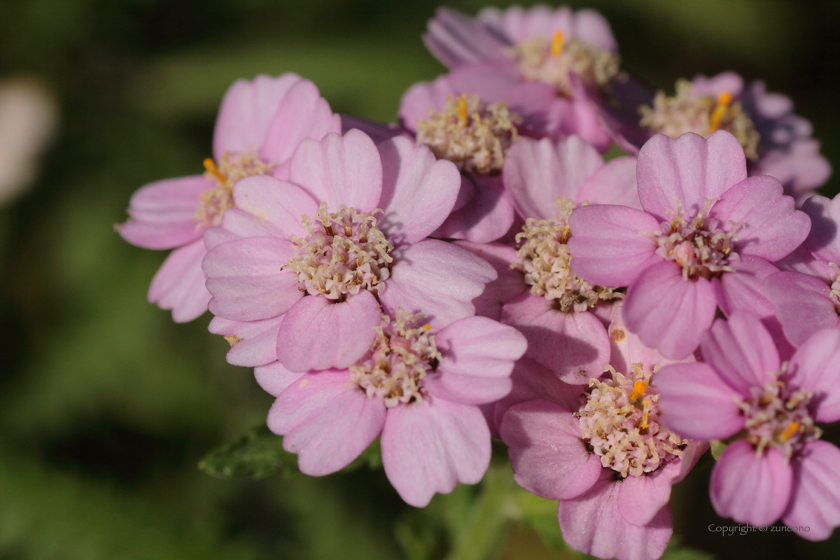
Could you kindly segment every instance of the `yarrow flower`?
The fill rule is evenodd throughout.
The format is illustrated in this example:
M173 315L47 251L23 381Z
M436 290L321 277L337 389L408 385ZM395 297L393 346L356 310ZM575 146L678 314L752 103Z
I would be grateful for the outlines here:
M840 479L836 467L840 458L840 449L820 439L822 431L815 423L840 421L840 330L820 330L801 345L789 362L782 362L770 333L754 315L740 311L732 314L728 321L718 320L703 337L701 349L705 363L670 365L662 368L657 380L664 423L668 428L685 437L709 440L725 440L728 445L713 468L710 488L712 503L719 515L758 526L771 524L780 519L788 526L810 528L799 535L811 540L825 540L840 523Z
M204 160L205 174L159 181L144 186L132 196L128 212L131 219L117 228L123 238L137 246L153 249L174 249L153 279L148 296L150 301L165 309L171 309L176 322L192 321L206 311L211 296L205 287L206 278L200 265L206 253L203 235L206 228L220 225L226 211L234 206L233 187L240 179L257 175L267 175L282 178L287 177L289 160L298 143L305 138L319 139L328 133L340 131L340 118L334 115L314 84L293 74L285 74L276 79L260 75L252 81L239 80L230 87L222 102L214 131L213 157Z
M781 183L770 176L747 177L745 156L739 141L727 131L717 131L707 139L689 132L675 140L660 134L654 137L640 151L637 167L638 192L643 211L612 205L592 205L575 208L569 220L572 236L568 244L572 259L572 270L587 281L607 287L628 287L623 313L628 326L647 345L658 348L666 357L681 358L693 353L702 333L710 327L718 308L727 315L740 308L750 309L776 329L778 338L783 338L771 304L763 294L763 279L778 270L771 264L794 251L807 236L811 225L807 215L795 209L793 199L784 195Z
M443 241L424 239L445 220L456 200L461 175L450 161L437 161L427 148L415 146L406 138L393 138L376 146L363 132L352 130L343 136L329 134L322 141L304 140L292 156L288 182L269 177L250 177L239 182L232 191L236 207L226 212L221 226L207 231L205 237L209 252L203 263L215 318L210 330L231 337L234 364L261 367L277 359L288 369L295 372L350 367L368 350L381 316L380 306L393 315L400 306L410 313L425 312L434 329L475 313L471 302L496 275L491 266L464 250ZM233 351L242 343L248 350Z
M514 329L483 317L467 317L437 330L421 317L397 309L395 317L384 316L371 330L373 340L365 354L346 368L294 375L278 365L257 375L264 388L278 397L267 418L270 429L284 436L284 449L298 454L300 471L313 476L326 475L347 466L381 434L383 467L390 482L406 502L417 507L426 506L435 493L450 493L458 482L473 484L480 481L490 462L490 432L478 405L496 401L510 392L510 375L514 362L525 352L526 339Z

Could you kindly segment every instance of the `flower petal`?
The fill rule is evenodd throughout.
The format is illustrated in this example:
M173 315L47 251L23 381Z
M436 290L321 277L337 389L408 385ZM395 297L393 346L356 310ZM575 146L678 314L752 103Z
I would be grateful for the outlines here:
M440 227L431 234L436 237L459 239L463 239L478 243L485 243L497 240L509 232L514 221L514 207L509 195L502 184L497 178L479 175L470 175L464 178L464 182L472 183L473 189L473 196L461 207L452 211Z
M773 373L780 369L781 362L774 342L770 334L758 318L748 312L737 311L730 315L729 321L717 320L703 337L701 349L704 360L717 371L721 378L742 395L749 396L751 387L764 385L773 381Z
M205 287L206 278L204 273L201 269L201 263L206 253L203 241L200 239L175 250L169 255L153 279L148 294L149 301L156 304L162 309L171 309L174 322L188 322L202 315L207 310L210 295Z
M802 344L791 359L789 371L793 371L789 383L803 390L815 392L810 407L814 413L815 419L820 422L834 422L840 419L840 329L827 329L819 331Z
M279 237L287 238L293 235L303 236L307 233L302 224L302 217L306 215L314 220L318 205L311 195L296 185L267 176L254 176L243 179L235 184L233 192L236 208L249 213L262 222L266 222ZM226 212L224 216L224 225L226 229L234 230Z
M775 313L782 325L785 335L794 346L800 346L812 335L822 329L840 327L840 319L830 295L831 289L821 280L812 276L795 272L779 272L768 277L764 283L764 291L768 300L773 304Z
M504 48L507 44L491 32L482 24L460 12L447 8L438 8L434 17L428 23L427 31L423 36L423 42L432 54L446 66L451 68L464 64L480 62L487 60L505 60Z
M840 472L836 469L840 461L840 450L834 445L825 441L812 441L807 443L798 460L793 462L794 477L793 482L792 498L787 510L782 517L784 523L790 527L798 528L797 535L807 539L817 541L829 538L834 528L840 525Z
M832 200L819 195L814 195L803 203L802 209L809 217L811 221L811 230L804 244L806 248L822 261L840 264L840 219L840 197L836 197Z
M485 260L493 267L497 274L497 278L488 283L481 295L471 301L476 309L475 314L496 320L500 319L502 306L509 301L527 291L528 287L524 282L523 275L520 270L511 269L511 265L519 260L514 249L510 246L499 243L480 244L462 240L453 242L453 244L464 249Z
M617 506L622 518L629 523L639 526L643 526L651 522L662 508L667 505L671 494L672 480L680 474L680 461L673 461L651 473L641 476L628 476L620 483L617 498Z
M245 322L229 320L219 316L212 318L208 330L214 334L223 335L231 343L231 347L227 354L226 359L229 364L246 367L252 367L261 366L276 361L277 336L282 319L282 315L261 321L249 321Z
M580 187L575 201L578 205L586 202L593 204L613 204L625 206L641 210L641 204L639 200L636 176L636 159L631 157L619 157L609 161L586 179Z
M266 365L255 367L254 372L256 380L260 387L272 396L278 396L286 389L306 374L287 370L280 362L276 361Z

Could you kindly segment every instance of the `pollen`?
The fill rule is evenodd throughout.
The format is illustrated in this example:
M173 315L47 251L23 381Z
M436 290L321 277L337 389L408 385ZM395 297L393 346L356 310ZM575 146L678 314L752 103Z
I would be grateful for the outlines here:
M663 90L658 91L651 106L643 106L639 108L641 116L640 125L649 130L676 138L685 133L693 132L705 137L718 130L725 130L733 134L740 142L748 159L757 160L760 137L749 114L745 112L740 102L734 100L730 92L723 91L717 98L696 94L691 82L681 78L676 84L676 94L668 97Z
M423 380L430 373L435 371L442 358L435 344L435 338L428 323L420 327L420 315L413 315L398 307L395 321L386 315L382 315L382 324L375 328L376 336L367 354L356 364L349 368L353 375L352 381L365 391L368 397L382 399L388 408L412 402L420 402L424 399Z
M244 178L257 175L269 175L276 164L265 162L252 153L245 153L241 154L226 152L217 163L209 157L203 161L206 179L216 185L202 193L199 197L199 207L194 216L197 229L221 225L221 220L225 211L234 206L233 195L233 187L235 183Z
M452 161L463 171L487 174L498 174L502 169L506 151L518 137L517 125L522 124L522 118L518 115L510 113L505 102L488 105L477 96L462 95L455 98L450 96L447 100L444 110L439 112L429 109L427 119L417 119L417 142L428 146L438 158Z
M557 307L564 312L583 312L592 308L601 301L619 299L623 298L623 293L612 289L597 286L578 277L571 269L571 256L567 247L567 243L571 236L568 219L575 204L570 200L560 197L555 203L558 209L558 214L555 218L540 220L531 218L527 219L522 232L517 234L516 241L519 245L517 252L520 262L513 264L511 268L520 268L524 273L525 283L530 286L533 295L555 301Z
M563 46L564 38L564 34L560 31L555 31L552 38L551 47L551 54L553 57L557 57L561 54Z
M634 401L641 397L645 395L647 388L647 384L643 381L639 380L634 383L632 392L629 397L630 401Z
M794 420L785 429L780 436L781 440L786 442L792 438L799 430L800 424Z
M309 233L304 238L290 236L296 252L285 265L296 273L302 289L311 295L322 295L334 301L344 301L348 295L353 295L364 289L376 294L382 291L385 282L390 276L390 265L394 259L389 255L394 247L377 226L377 219L372 215L383 211L360 212L352 208L341 207L334 213L328 212L327 203L322 201L314 221L307 216L303 216L302 224Z

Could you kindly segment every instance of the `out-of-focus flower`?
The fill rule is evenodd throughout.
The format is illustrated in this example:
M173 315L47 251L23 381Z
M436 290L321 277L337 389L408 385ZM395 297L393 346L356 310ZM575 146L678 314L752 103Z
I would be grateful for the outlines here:
M58 119L58 109L56 101L47 88L34 78L10 78L0 81L0 205L5 204L26 190L32 183L36 175L40 156L55 133Z
M371 444L380 433L383 464L387 478L406 502L417 507L426 506L435 493L450 493L459 482L473 484L480 481L489 464L491 452L489 428L478 406L503 398L511 389L510 375L514 362L525 352L526 339L514 329L483 317L467 317L439 329L398 307L394 318L383 315L379 323L371 329L373 340L365 354L346 368L312 372L297 377L279 365L258 369L258 379L264 389L278 397L268 416L268 427L284 437L284 449L298 454L300 471L315 476L327 475L346 466Z
M726 131L717 131L707 139L689 132L675 140L663 135L654 136L640 151L637 167L638 192L643 211L612 205L590 205L576 208L569 219L572 236L568 244L572 259L572 270L585 280L604 287L628 287L623 316L630 330L638 334L642 342L675 359L690 355L698 345L702 333L710 327L717 309L728 315L737 309L749 309L776 327L778 340L784 340L771 304L763 294L763 279L777 270L771 263L793 252L807 236L811 225L807 215L794 209L794 200L784 194L780 181L768 176L747 177L746 160L739 140Z
M286 369L299 372L347 367L357 362L368 350L381 317L380 305L392 315L400 307L411 313L424 312L435 330L475 312L472 301L497 274L489 264L467 251L446 242L425 238L445 220L456 200L461 176L451 161L437 160L425 146L415 146L409 139L397 137L375 146L370 138L356 129L342 136L330 133L322 141L304 140L292 156L288 182L265 176L242 179L233 189L234 206L224 214L222 226L206 231L205 239L209 252L204 262L211 312L222 320L210 329L233 337L235 345L243 335L252 337L250 348L239 365L264 366L276 347L276 357Z
M206 252L202 237L206 228L219 225L225 212L235 204L232 194L234 184L245 177L267 175L284 178L289 175L289 161L297 145L305 138L319 139L328 133L341 131L340 117L332 112L314 84L293 74L285 74L276 79L260 75L252 81L239 80L230 87L221 104L213 139L213 159L205 159L205 174L154 182L141 188L132 196L128 211L130 220L118 228L124 239L135 245L152 249L174 249L153 279L148 295L149 299L163 309L171 309L175 322L191 321L206 311L210 296L205 287L206 278L200 266Z
M801 345L789 362L782 363L772 337L759 320L748 312L732 313L728 321L718 320L703 337L701 347L704 363L671 365L663 368L657 380L664 423L670 429L686 437L710 440L732 439L714 467L710 489L713 506L720 515L757 526L771 524L780 519L788 526L810 528L797 533L810 540L825 540L840 523L840 449L820 439L822 431L814 423L840 421L840 331L833 329L819 331Z

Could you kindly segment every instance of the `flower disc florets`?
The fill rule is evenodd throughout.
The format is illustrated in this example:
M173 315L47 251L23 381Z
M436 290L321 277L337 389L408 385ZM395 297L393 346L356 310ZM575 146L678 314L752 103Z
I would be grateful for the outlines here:
M784 363L782 369L776 373L777 380L762 387L751 387L752 398L741 401L739 406L746 419L745 428L747 432L747 439L756 449L757 455L761 455L765 448L775 448L782 452L788 460L802 449L805 443L821 438L822 430L813 423L808 407L814 392L800 390L792 392L780 378L786 368Z
M254 153L245 153L241 154L225 152L217 164L209 158L204 161L206 171L204 175L207 180L217 184L203 193L199 196L199 207L194 216L198 228L205 226L209 227L221 225L222 216L227 209L234 206L232 190L235 183L244 178L259 175L269 175L276 164L262 161Z
M714 201L707 201L706 207L690 220L686 219L682 205L678 202L678 211L673 213L672 221L661 223L661 233L651 234L658 245L656 253L665 259L673 261L681 266L683 278L687 279L699 276L709 279L718 276L724 272L733 272L734 268L729 265L730 259L733 255L733 245L737 238L737 231L742 225L734 223L729 231L722 230L719 221L709 217L710 208Z
M676 82L676 95L672 97L659 90L654 98L652 107L644 106L639 108L641 115L640 125L649 130L675 138L689 132L697 133L707 138L716 130L725 130L734 135L743 147L746 157L751 160L758 160L758 146L760 137L749 115L744 111L740 102L733 102L731 94L723 91L716 100L713 96L696 95L692 83L682 78Z
M383 211L360 212L353 208L340 207L336 213L328 213L326 202L322 202L313 222L308 216L303 216L302 223L309 233L305 238L291 236L296 251L286 265L296 273L299 281L310 295L322 295L332 300L343 301L348 294L355 294L364 289L374 292L381 289L381 285L390 275L389 267L393 259L390 254L394 247L377 226L377 220L372 214Z
M595 285L582 279L572 272L570 265L571 257L566 244L571 236L568 221L569 216L574 206L573 201L561 197L555 202L559 210L557 217L549 219L528 218L522 232L517 234L516 241L521 244L516 253L522 261L511 266L523 269L525 283L532 286L531 291L533 295L555 301L562 312L582 312L592 308L601 300L609 300L622 298L624 294L611 289Z
M654 372L644 371L641 363L635 363L631 365L632 376L626 377L607 365L613 379L602 380L590 379L591 390L586 397L586 403L576 414L579 418L584 440L595 454L599 455L603 467L610 468L619 473L621 477L638 476L655 471L671 461L680 457L688 441L665 429L659 423L658 391L650 385L650 377L659 369L654 367Z
M540 81L554 86L558 91L567 96L572 94L569 78L569 73L574 73L585 85L596 88L603 88L619 73L620 57L613 52L576 39L564 40L563 32L556 32L551 40L545 37L536 37L522 42L506 51L519 63L519 69L523 77L529 80Z
M443 111L439 112L429 109L427 119L418 119L416 135L417 142L428 146L438 158L453 161L462 171L490 174L501 172L504 162L505 152L518 137L516 126L522 122L522 118L509 112L505 101L488 105L477 96L462 95L456 98L448 97Z
M421 315L412 315L399 308L394 322L386 315L382 316L382 326L375 327L376 337L367 355L355 365L349 368L353 373L352 381L365 390L368 396L382 399L387 407L423 400L423 380L426 375L436 369L442 358L436 347L434 334L430 333L430 325L426 323L419 327Z

